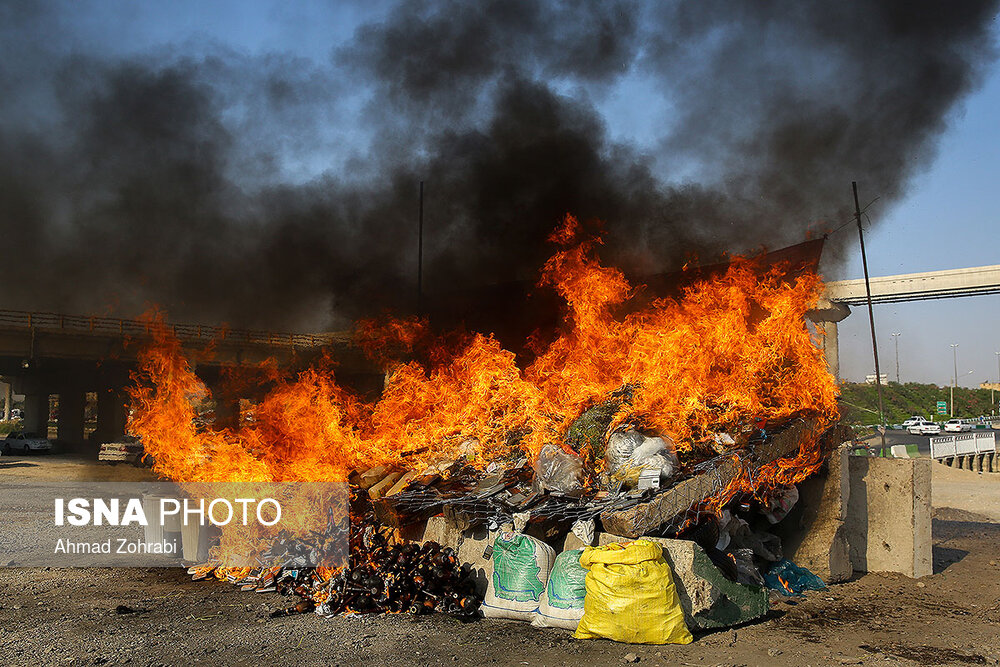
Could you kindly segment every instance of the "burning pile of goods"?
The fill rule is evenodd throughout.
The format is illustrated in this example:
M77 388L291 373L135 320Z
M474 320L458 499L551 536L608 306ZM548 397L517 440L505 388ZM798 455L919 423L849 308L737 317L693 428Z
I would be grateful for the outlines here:
M486 576L493 580L498 535L521 534L560 548L570 530L589 546L598 532L625 538L670 536L696 541L729 580L759 586L769 567L781 559L780 546L761 526L779 520L795 501L795 485L819 469L826 453L841 440L831 430L837 419L836 387L804 316L820 296L821 284L814 272L762 266L736 257L725 270L691 282L679 298L654 298L596 260L599 238L586 238L570 216L551 238L561 247L544 267L540 284L552 285L570 307L564 330L546 344L535 340L533 361L523 366L492 337L478 334L433 339L425 322L388 320L359 326L355 343L386 370L385 387L378 401L366 401L336 383L333 372L319 368L272 380L273 388L255 408L255 421L238 429L200 430L192 425L192 399L206 394L175 341L165 337L143 355L143 371L133 392L132 432L141 437L160 475L179 482L348 482L352 490L349 564L341 568L294 568L213 573L249 588L293 592L303 599L294 609L329 614L438 610L470 617L488 592L459 561L455 545L407 544L407 534L439 514L456 532L484 529L491 535L477 556L489 560ZM225 534L216 552L244 547Z
M439 611L461 618L471 617L478 611L481 601L468 567L460 564L454 550L431 541L420 544L394 541L392 533L379 526L369 514L352 524L349 536L350 543L349 566L336 568L286 565L255 568L224 568L215 563L191 566L188 571L196 581L212 576L223 579L248 591L299 596L299 601L293 606L273 612L272 618L313 611L326 617L342 613L408 613L416 615ZM313 561L296 555L294 560Z

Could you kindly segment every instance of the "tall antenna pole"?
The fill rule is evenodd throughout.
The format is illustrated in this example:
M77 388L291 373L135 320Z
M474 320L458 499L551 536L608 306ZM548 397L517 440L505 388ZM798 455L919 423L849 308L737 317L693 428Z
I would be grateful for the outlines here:
M871 295L869 274L867 264L861 215L858 194L857 183L852 181L853 196L856 210L855 215L859 233L860 244L865 282L873 350L875 370L875 379L877 390L880 423L879 428L881 435L881 445L880 456L884 456L885 442L885 428L886 424L884 415L880 369Z
M419 188L418 236L417 276L417 310L418 314L422 314L423 308L422 275L423 239L424 187L424 181L420 181Z

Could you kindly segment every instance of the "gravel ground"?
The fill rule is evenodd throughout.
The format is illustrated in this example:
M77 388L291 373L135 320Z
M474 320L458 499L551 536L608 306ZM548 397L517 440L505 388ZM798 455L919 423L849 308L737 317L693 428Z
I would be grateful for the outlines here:
M633 659L648 665L960 665L997 664L1000 648L1000 527L980 512L985 491L998 487L974 473L947 471L949 507L937 507L934 528L935 574L918 580L890 574L870 574L796 601L775 598L768 619L754 625L700 636L689 646L628 646L605 641L577 641L561 630L538 630L517 621L482 621L463 623L441 615L411 617L406 615L324 618L311 615L270 619L269 613L292 602L275 594L243 593L223 582L193 582L180 569L0 569L0 665L124 664L135 665L217 664L342 665L458 664L545 665L626 664ZM970 503L963 503L959 488L964 475Z

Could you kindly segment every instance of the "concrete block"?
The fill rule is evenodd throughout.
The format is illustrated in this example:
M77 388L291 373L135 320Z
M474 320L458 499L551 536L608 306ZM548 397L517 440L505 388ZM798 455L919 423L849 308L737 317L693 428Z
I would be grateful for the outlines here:
M418 540L421 544L432 541L436 542L442 546L450 547L458 551L462 536L461 531L456 528L454 524L448 522L444 516L439 515L428 518L422 537Z
M853 573L850 555L846 524L850 491L850 481L848 465L850 445L846 443L830 454L820 471L798 485L800 499L788 515L773 529L782 542L784 556L796 564L808 569L828 583L847 581Z
M931 461L927 459L898 459L871 457L849 457L850 488L848 505L847 534L853 570L861 572L878 571L900 573L914 578L932 574L931 511Z
M769 611L769 597L766 589L738 584L727 579L711 561L702 548L692 541L649 537L641 538L662 544L664 557L672 569L673 579L690 630L703 630L730 627L764 616ZM601 532L598 536L599 546L617 542L628 542L632 539Z
M566 536L563 544L562 551L581 549L592 545L584 542L574 533L571 530Z
M423 535L426 530L426 521L419 521L404 526L395 528L394 531L396 539L403 541L421 543Z
M461 563L470 565L472 572L472 578L476 585L477 592L481 597L485 595L489 578L492 574L492 559L486 556L487 550L492 544L497 533L491 533L484 525L465 530L461 534L461 539L458 551L458 556Z
M472 578L475 583L478 594L485 595L488 580L492 573L492 560L485 555L497 533L489 531L484 525L462 530L457 523L442 515L429 517L423 532L412 540L422 544L431 541L453 548L462 564L468 564L472 570ZM399 536L405 538L401 529Z

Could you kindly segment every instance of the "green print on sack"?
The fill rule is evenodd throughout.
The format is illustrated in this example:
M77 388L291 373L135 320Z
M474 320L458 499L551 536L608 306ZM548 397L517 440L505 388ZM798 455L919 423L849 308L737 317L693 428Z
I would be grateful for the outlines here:
M545 586L539 578L540 569L535 556L535 548L529 537L514 534L510 539L498 537L494 545L494 568L493 581L495 593L498 598L519 602L538 601Z
M557 557L548 582L547 598L550 607L561 609L583 609L586 590L585 585L586 571L578 562L583 549L564 551Z

